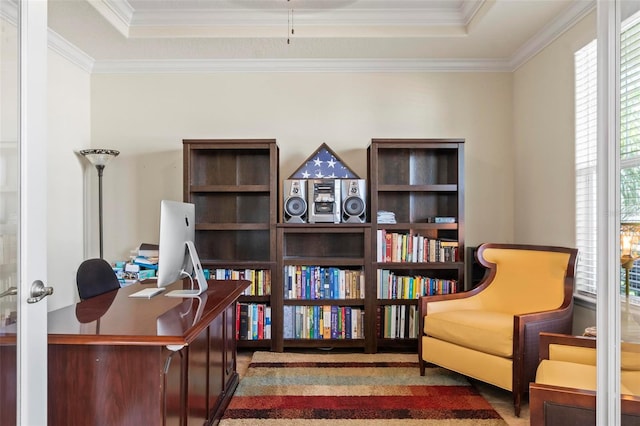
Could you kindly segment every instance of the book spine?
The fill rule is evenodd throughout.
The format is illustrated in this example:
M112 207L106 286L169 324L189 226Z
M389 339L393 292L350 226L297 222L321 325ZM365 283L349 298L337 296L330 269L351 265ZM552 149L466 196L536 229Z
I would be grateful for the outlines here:
M264 339L271 339L271 307L267 305L265 306L264 317Z

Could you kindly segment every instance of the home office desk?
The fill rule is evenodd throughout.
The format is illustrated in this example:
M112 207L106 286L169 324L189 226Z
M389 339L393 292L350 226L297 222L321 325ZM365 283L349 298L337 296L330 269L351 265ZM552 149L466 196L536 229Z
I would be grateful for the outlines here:
M146 287L138 283L48 313L48 406L49 426L89 425L122 426L217 424L237 385L235 329L235 307L237 298L250 283L243 280L218 281L210 280L208 291L198 298L172 298L160 294L149 299L129 298L129 294ZM165 291L183 287L180 280Z

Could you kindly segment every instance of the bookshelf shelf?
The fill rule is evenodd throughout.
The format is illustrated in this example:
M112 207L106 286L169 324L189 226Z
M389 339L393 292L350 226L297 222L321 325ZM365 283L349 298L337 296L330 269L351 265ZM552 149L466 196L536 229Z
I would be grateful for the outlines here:
M417 193L422 192L457 192L458 188L457 185L447 184L418 185L411 185L407 184L403 185L394 185L384 184L379 187L378 192L413 192Z
M191 186L191 191L195 193L205 192L206 193L225 192L238 193L236 192L251 193L253 192L258 193L269 193L270 191L268 185L202 185L198 186L196 185Z
M426 280L431 279L438 283L421 287L411 283L411 291L448 291L464 291L464 230L463 139L373 139L368 149L368 180L370 187L370 216L372 220L372 260L371 273L375 288L373 305L376 312L375 328L372 334L375 348L399 348L412 349L417 347L417 300L415 294L407 292L404 299L394 293L398 287L405 291L394 279L420 277ZM397 223L378 223L376 214L380 211L393 212ZM428 223L436 217L447 218L455 223ZM428 259L437 251L439 261L414 261ZM390 235L394 236L401 242L392 241L386 238ZM455 261L449 260L453 252ZM445 245L456 247L443 249ZM390 274L383 275L384 270Z
M183 184L184 200L196 204L196 244L203 266L218 274L233 274L240 278L252 280L252 284L240 298L238 306L244 305L243 313L250 319L260 320L260 338L247 336L252 324L240 326L240 315L241 309L237 309L238 338L243 330L245 335L237 341L238 347L272 349L273 340L264 336L267 314L272 313L273 299L271 287L276 268L276 242L278 166L279 151L275 140L271 139L201 139L195 140L183 140ZM247 314L247 310L254 313L254 318Z
M307 349L315 348L316 349L341 349L364 348L368 345L365 339L348 339L350 340L342 339L286 339L286 345L288 348Z
M200 223L196 225L196 230L205 231L213 231L230 230L234 231L251 230L269 230L270 228L269 224L259 223Z

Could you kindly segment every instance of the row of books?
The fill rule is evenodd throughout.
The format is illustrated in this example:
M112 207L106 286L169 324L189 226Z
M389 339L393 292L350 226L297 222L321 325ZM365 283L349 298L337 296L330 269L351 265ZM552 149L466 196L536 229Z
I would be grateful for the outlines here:
M364 339L364 309L352 307L342 307L333 305L317 306L299 306L285 305L283 309L283 335L285 339Z
M417 338L418 330L418 307L414 305L386 305L382 306L378 306L376 314L376 320L378 337L383 338Z
M377 298L382 299L416 299L422 296L446 294L457 293L457 280L451 280L427 277L418 275L412 276L405 276L397 275L392 271L380 268L377 272Z
M388 232L385 230L377 230L376 240L376 244L377 251L376 256L377 262L453 262L459 260L458 251L459 242L447 240L431 238L412 233L406 233Z
M363 270L350 270L333 267L298 265L288 265L284 267L284 299L312 300L329 299L362 299L365 295L365 279Z
M231 279L236 280L240 279L250 281L251 285L246 288L242 295L251 296L263 296L271 294L271 275L270 270L242 269L243 270L225 269L219 268L211 270L211 278L221 280Z
M271 306L264 304L238 303L236 310L236 336L237 340L256 340L271 339Z

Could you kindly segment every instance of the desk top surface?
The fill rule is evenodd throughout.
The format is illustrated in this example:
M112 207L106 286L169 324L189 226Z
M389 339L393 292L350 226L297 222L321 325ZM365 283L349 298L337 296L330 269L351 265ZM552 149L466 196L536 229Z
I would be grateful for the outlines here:
M151 298L129 298L130 294L153 285L136 283L48 313L48 339L50 344L173 345L184 345L189 343L231 304L232 304L251 282L243 280L210 280L207 292L195 298L177 298L164 296L169 290L182 288L182 281L177 282L168 287L166 291Z

